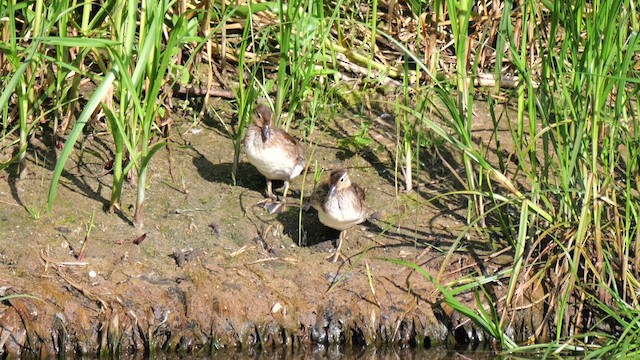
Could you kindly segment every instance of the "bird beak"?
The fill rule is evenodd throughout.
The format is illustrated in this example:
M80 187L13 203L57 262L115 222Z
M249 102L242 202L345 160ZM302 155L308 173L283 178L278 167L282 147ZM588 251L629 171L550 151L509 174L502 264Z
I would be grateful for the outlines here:
M267 141L270 137L270 126L268 125L263 125L261 129L262 139L263 141Z
M336 190L336 186L335 184L331 184L329 188L328 196L333 196L335 194Z

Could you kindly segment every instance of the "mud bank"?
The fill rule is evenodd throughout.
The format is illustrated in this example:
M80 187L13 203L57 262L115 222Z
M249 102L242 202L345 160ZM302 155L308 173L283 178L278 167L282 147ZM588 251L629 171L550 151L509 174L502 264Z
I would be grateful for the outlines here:
M221 129L212 125L194 131L189 124L176 124L171 151L162 151L153 159L148 189L144 230L132 227L135 186L129 185L124 188L122 212L111 214L104 211L110 196L111 175L103 169L113 156L107 134L96 129L92 139L73 155L61 180L53 212L43 211L55 155L50 148L33 146L29 154L29 170L26 179L16 180L7 171L0 174L0 230L0 296L27 294L30 298L10 298L0 303L0 354L93 354L152 350L187 351L225 347L258 348L298 348L315 344L432 346L474 343L490 340L470 322L445 307L437 287L413 271L382 259L401 259L421 266L445 284L470 274L494 272L512 261L512 252L497 253L485 241L470 239L445 262L446 252L463 228L466 201L448 197L446 202L428 202L434 195L451 191L454 181L443 166L432 164L415 176L417 187L407 194L399 190L393 165L393 124L374 122L369 134L379 151L355 153L336 147L336 139L358 132L360 120L345 120L329 132L315 134L313 158L308 161L319 169L348 168L353 181L365 188L368 204L378 219L349 230L342 250L350 260L337 264L324 261L338 234L320 224L314 211L300 211L300 195L308 196L314 187L313 169L293 182L286 213L272 216L254 205L264 198L265 179L242 158L236 184L231 182L232 143ZM527 339L541 321L539 308L529 306L535 300L522 299L522 320L510 325L514 339ZM474 293L460 295L460 301L473 307L477 301ZM492 290L497 300L504 289L497 284ZM509 249L498 238L492 246ZM77 256L84 245L85 255L80 261Z
M470 323L458 327L454 322L463 322L457 315L449 316L442 310L434 312L430 306L413 304L408 308L378 308L363 300L345 301L339 297L327 296L315 306L308 304L303 308L277 303L261 314L250 313L252 307L259 306L256 302L269 301L269 296L261 296L259 291L241 296L233 293L221 294L203 293L178 278L159 284L150 279L132 279L124 286L128 289L118 296L98 292L71 272L58 269L47 282L36 286L48 292L39 299L27 298L13 298L4 301L0 308L0 348L5 355L17 356L30 354L45 357L57 355L76 354L96 356L101 354L170 352L208 352L219 348L256 349L289 349L299 351L316 344L327 345L338 344L350 348L394 346L405 346L429 348L443 345L447 347L489 346L491 339ZM2 295L6 296L17 291L4 287ZM125 294L138 290L134 297ZM514 331L513 335L522 336L521 331Z

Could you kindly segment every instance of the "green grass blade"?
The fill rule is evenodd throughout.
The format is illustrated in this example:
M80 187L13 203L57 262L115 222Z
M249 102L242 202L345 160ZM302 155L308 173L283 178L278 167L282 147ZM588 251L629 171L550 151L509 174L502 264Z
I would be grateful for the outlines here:
M56 196L57 186L65 166L66 162L74 148L76 141L82 133L84 127L92 115L94 111L100 104L105 95L110 89L115 78L117 68L115 65L106 75L103 80L92 94L88 101L64 144L53 172L52 179L50 184L47 209L51 211Z

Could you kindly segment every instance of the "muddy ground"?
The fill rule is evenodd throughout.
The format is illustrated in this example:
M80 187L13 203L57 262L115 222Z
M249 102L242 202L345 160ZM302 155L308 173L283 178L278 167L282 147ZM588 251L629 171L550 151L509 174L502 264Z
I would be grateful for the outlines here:
M274 216L254 205L265 197L265 179L242 157L235 186L230 175L233 158L232 142L218 120L208 120L196 126L177 117L171 131L172 149L159 152L153 160L148 183L144 229L138 230L132 224L135 186L125 184L122 213L105 213L110 195L111 175L104 169L112 157L109 133L97 124L66 165L53 212L44 211L55 153L45 143L33 142L29 153L27 178L18 181L7 172L0 173L0 295L27 294L36 298L14 298L0 303L0 354L33 352L41 354L80 352L94 355L101 352L161 349L183 351L228 347L283 346L292 348L317 344L375 345L393 343L431 346L483 339L484 334L474 333L472 324L455 314L443 303L433 284L407 268L386 262L383 258L400 259L419 264L436 277L450 246L464 226L466 200L453 197L427 203L435 195L456 189L456 180L438 157L426 151L419 159L425 166L416 176L418 186L407 194L402 187L402 173L395 173L395 121L373 110L326 120L330 127L318 126L303 145L310 164L309 173L294 180L286 213ZM365 189L369 206L378 218L348 231L343 251L350 259L342 264L325 261L339 233L320 225L315 210L300 211L300 194L309 195L314 187L313 173L316 165L324 169L347 167L353 180ZM470 273L495 271L510 261L510 250L497 257L493 247L481 240L467 239L446 265L441 280L446 283ZM370 150L356 151L338 147L337 139L358 133L362 119L372 120ZM491 129L486 109L479 109L478 128ZM83 261L77 259L93 216L95 226L88 236ZM454 156L442 152L454 169L462 171ZM466 294L459 299L474 305L475 294ZM507 245L497 238L495 250ZM221 113L231 123L230 112ZM478 140L490 143L489 135ZM291 132L300 137L300 128Z

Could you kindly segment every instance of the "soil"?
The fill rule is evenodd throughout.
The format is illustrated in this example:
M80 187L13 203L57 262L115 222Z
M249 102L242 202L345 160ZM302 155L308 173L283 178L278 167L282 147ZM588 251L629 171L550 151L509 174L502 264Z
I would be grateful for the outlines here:
M435 286L413 270L384 260L397 259L418 264L435 278L442 269L441 282L445 284L472 273L494 272L511 261L511 250L495 253L508 245L498 238L491 244L468 237L448 261L444 257L465 226L466 200L460 197L432 198L455 189L457 181L439 157L425 150L420 160L424 169L415 175L416 187L407 193L402 187L402 173L395 173L395 121L376 112L366 112L325 120L329 127L318 126L303 143L310 166L307 173L293 180L286 212L275 216L254 205L264 198L266 180L241 156L235 185L231 177L234 144L218 120L196 124L176 118L171 131L172 147L157 154L151 163L143 229L132 226L136 186L125 184L122 212L106 213L112 178L105 167L113 157L109 134L101 127L94 128L68 161L52 212L46 212L46 200L55 154L50 147L33 143L29 152L27 177L19 181L7 172L0 173L0 296L28 294L0 302L0 354L101 353L163 349L173 351L191 351L229 347L300 347L316 344L374 345L387 344L411 344L425 347L482 341L484 334L444 304ZM324 260L334 248L338 233L319 224L315 210L300 209L300 195L309 196L314 188L314 171L323 169L322 180L334 167L347 167L353 181L364 187L373 219L348 231L343 250L349 260L335 264ZM371 121L369 150L359 151L338 147L338 140L358 133L362 119ZM478 109L478 130L491 128L486 108ZM475 293L461 294L460 300L475 307ZM462 170L454 156L443 154L453 169ZM220 100L212 106L224 109L229 107ZM301 129L291 129L292 134L301 138ZM84 247L84 258L76 258ZM489 137L478 136L489 144Z

